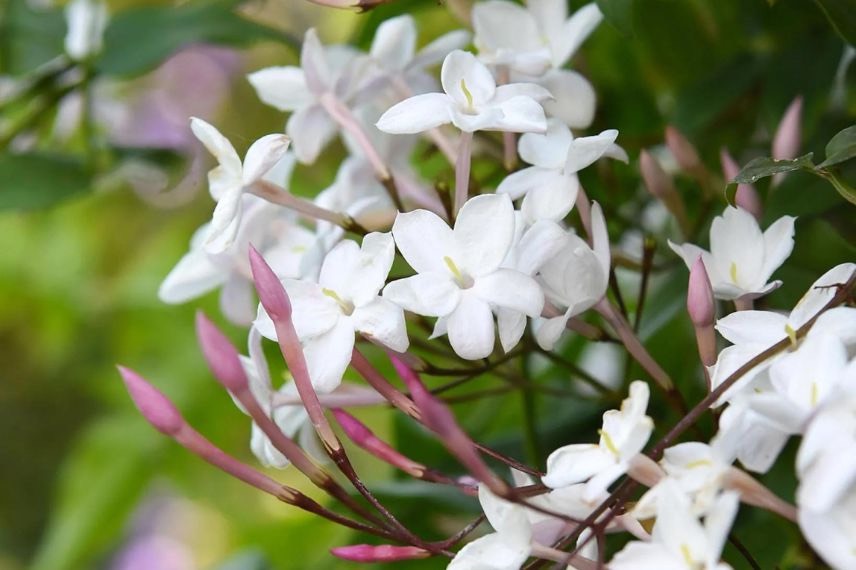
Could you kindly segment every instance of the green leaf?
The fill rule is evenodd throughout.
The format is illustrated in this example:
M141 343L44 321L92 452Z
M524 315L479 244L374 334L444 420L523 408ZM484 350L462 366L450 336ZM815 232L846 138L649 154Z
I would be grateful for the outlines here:
M0 74L20 75L30 71L64 53L63 43L66 31L65 20L61 9L33 9L26 0L9 0L0 14Z
M751 184L763 178L769 177L779 173L791 172L798 170L814 170L814 165L812 159L813 153L812 152L792 160L776 160L769 157L761 157L751 160L735 177L730 183L744 183Z
M815 0L826 16L832 26L845 41L852 45L856 45L856 12L852 0Z
M49 207L61 201L85 192L91 188L91 177L81 162L67 157L37 153L13 154L0 153L0 210L12 209L25 210Z
M856 124L837 133L829 142L826 147L826 158L822 163L818 165L818 168L826 168L846 161L856 156Z
M621 33L627 36L632 36L634 31L633 22L633 6L634 0L595 0L597 4L604 16L604 19L614 27Z
M105 32L103 57L97 62L97 68L100 72L111 75L132 76L150 71L175 52L191 44L208 43L242 46L263 39L284 40L285 35L271 28L246 20L233 11L238 0L210 0L186 3L179 6L148 6L127 10L116 15Z
M856 188L854 188L848 184L842 179L834 173L828 171L824 176L831 183L838 193L852 204L856 205Z
M73 570L93 567L91 560L110 544L115 542L133 508L146 486L158 464L151 455L162 440L137 415L130 414L111 418L93 425L72 454L62 473L58 501L51 521L32 565L32 570Z

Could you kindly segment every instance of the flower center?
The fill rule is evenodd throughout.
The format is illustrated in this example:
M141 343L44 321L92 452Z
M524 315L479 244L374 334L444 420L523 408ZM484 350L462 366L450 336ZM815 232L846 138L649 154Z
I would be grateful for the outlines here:
M601 429L598 432L604 444L609 452L613 454L617 458L619 458L620 454L619 450L611 437L605 430Z
M475 281L469 276L461 272L460 270L454 262L449 256L444 256L443 259L447 267L452 274L456 283L460 288L465 289L471 288Z
M810 403L811 407L815 407L817 405L819 398L819 393L818 386L816 381L811 381Z
M465 80L461 77L460 83L460 87L463 94L467 102L467 112L474 113L473 98L472 94L467 87Z
M350 316L353 312L355 307L352 302L343 299L334 291L330 289L326 288L322 288L322 293L327 296L333 299L339 306L341 310L346 316Z
M732 262L730 266L730 271L729 271L732 282L736 285L738 284L738 268L736 263Z
M690 462L685 465L685 468L690 469L705 466L711 466L712 462L707 459L701 459L695 460Z
M692 557L691 552L687 544L683 543L680 547L681 553L688 567L694 569L700 566L696 564Z

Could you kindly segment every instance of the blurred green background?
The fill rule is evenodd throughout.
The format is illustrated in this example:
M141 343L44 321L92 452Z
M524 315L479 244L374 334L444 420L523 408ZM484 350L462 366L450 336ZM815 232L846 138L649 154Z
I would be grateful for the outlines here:
M137 369L166 392L197 428L220 446L250 462L248 421L210 378L193 337L193 313L199 306L219 318L215 294L184 306L166 306L156 299L158 284L185 251L192 231L209 217L212 204L200 179L175 206L159 205L111 175L122 155L93 133L57 141L50 131L57 117L54 108L32 126L35 148L72 162L60 177L0 168L0 376L0 570L156 569L155 552L185 569L249 570L346 567L326 554L329 547L353 542L351 533L291 510L226 478L155 433L133 410L113 366L119 362ZM802 152L814 151L819 163L826 142L856 116L856 70L840 66L847 36L853 40L855 6L842 2L735 0L616 0L599 2L609 18L585 45L573 65L592 81L600 98L593 132L617 127L631 165L605 164L586 172L582 181L592 197L604 203L613 237L641 228L637 212L651 199L640 187L636 158L640 150L661 144L666 123L678 126L698 148L710 172L718 172L718 150L726 145L742 164L769 151L771 136L787 105L798 95L804 98ZM104 60L95 63L96 78L121 100L144 88L152 70L177 49L199 41L238 49L240 60L210 118L242 151L255 137L282 129L284 117L256 100L243 75L262 66L296 63L295 44L309 26L317 26L325 43L350 40L365 48L382 18L408 11L417 17L421 44L460 24L441 1L398 0L364 15L331 10L295 0L194 1L182 3L110 1L115 31L108 29ZM779 274L787 286L767 299L769 307L789 307L818 275L835 263L856 259L856 212L825 182L797 172L772 193L761 183L767 222L785 213L799 215L795 253ZM682 309L686 274L659 240L657 260L663 259L641 327L650 349L689 392L699 394L693 343ZM5 0L0 31L0 76L22 78L62 50L63 23L60 11L19 0ZM368 479L415 528L434 534L458 528L476 503L410 484L367 460L360 460ZM592 438L600 409L593 402L538 396L537 428L543 449ZM459 407L472 433L509 452L524 458L519 395L511 394ZM737 528L764 567L809 567L793 528L752 513ZM363 414L382 435L408 444L417 458L446 466L454 465L425 435L385 410ZM298 168L296 186L309 195L330 183L343 150L337 143L316 166ZM702 190L690 176L676 178L693 216L709 217L725 204L718 183L714 210L703 208ZM793 493L791 459L784 457L767 481L783 494ZM544 364L532 382L562 388L570 384L567 374ZM177 182L183 167L172 152L156 157ZM29 208L20 194L33 188L49 197L35 199L51 207ZM574 340L563 351L568 358L577 358L582 344ZM289 472L276 475L304 490L308 487ZM845 164L841 175L853 181L853 164ZM790 540L769 541L770 532L783 532ZM230 329L237 343L244 345L241 330ZM448 181L451 172L440 169L437 180ZM141 18L138 8L160 10ZM166 21L176 29L158 35ZM54 205L52 195L70 197Z

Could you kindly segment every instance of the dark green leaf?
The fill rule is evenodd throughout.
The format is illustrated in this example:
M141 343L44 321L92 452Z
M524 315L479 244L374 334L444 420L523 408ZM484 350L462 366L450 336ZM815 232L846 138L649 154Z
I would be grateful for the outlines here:
M826 168L846 161L856 156L856 124L837 133L829 142L826 147L826 158L822 163L818 165L818 168Z
M633 6L634 0L597 0L596 2L604 16L604 19L608 22L624 35L633 35Z
M104 54L97 64L98 70L105 74L125 76L139 75L153 69L172 54L186 46L198 43L209 43L239 46L266 39L285 39L284 35L271 28L246 20L234 12L235 0L211 0L203 2L188 2L177 7L167 6L159 7L149 6L132 9L120 13L112 20L105 33Z
M20 75L30 71L64 53L63 41L66 31L65 21L61 9L33 9L26 0L9 0L0 14L0 73L12 75Z
M815 0L826 16L833 27L846 41L852 45L856 45L856 12L852 0Z
M9 209L27 210L47 207L71 197L88 191L91 187L91 177L81 162L65 157L34 153L26 154L0 154L0 206L0 210Z
M856 205L856 189L849 185L844 180L834 173L829 172L824 175L838 192L838 193L852 204Z
M745 183L750 184L767 177L780 173L784 173L799 170L812 170L814 167L812 160L813 153L812 152L792 160L775 160L769 157L760 157L752 160L739 172L731 182L736 183Z

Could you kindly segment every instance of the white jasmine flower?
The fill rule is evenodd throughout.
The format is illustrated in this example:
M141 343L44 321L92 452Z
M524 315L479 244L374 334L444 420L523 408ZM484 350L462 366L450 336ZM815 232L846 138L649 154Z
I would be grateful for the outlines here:
M106 4L101 0L73 0L66 5L65 14L67 25L67 32L64 42L66 53L74 60L83 61L100 52L103 46L103 35L107 25L109 17Z
M619 131L613 130L604 131L598 135L574 139L569 127L554 119L549 119L547 132L543 134L527 133L520 138L518 149L521 158L533 166L515 172L506 177L497 188L497 193L506 193L514 200L523 197L521 209L529 223L540 219L561 220L570 212L575 203L579 187L579 182L576 173L605 155L627 159L621 148L614 144Z
M234 242L241 224L244 190L261 179L278 162L284 157L290 141L287 136L275 134L265 135L250 146L242 163L233 146L215 127L198 118L191 118L191 128L194 134L217 160L219 165L208 173L210 195L217 202L205 244L206 250L213 254L222 253Z
M543 484L555 489L582 482L588 481L584 497L595 497L605 492L609 485L628 470L630 460L642 450L647 442L653 429L653 420L645 414L649 397L649 389L647 383L635 380L630 386L630 396L622 402L621 409L607 411L603 416L603 426L600 432L600 440L598 444L572 444L555 450L547 459L547 474L542 478Z
M343 46L322 46L315 29L309 29L305 35L300 58L301 66L283 66L266 68L247 75L248 79L262 101L282 111L292 111L286 125L286 132L293 141L295 154L301 163L313 163L323 149L337 133L338 127L321 102L322 97L331 97L345 104L353 98L367 78L369 60L354 50Z
M446 328L452 348L464 359L486 358L493 350L495 333L492 311L507 308L533 317L540 314L543 304L543 293L533 278L517 270L500 267L511 246L514 235L514 212L509 198L499 195L481 195L467 201L461 210L452 229L434 213L422 210L398 214L392 232L399 250L418 275L391 282L384 290L384 297L407 310L426 316L443 317L441 326Z
M710 229L710 253L693 244L679 245L669 242L670 247L683 259L689 269L701 255L716 297L725 300L735 300L743 297L751 299L765 295L781 285L781 281L768 282L772 274L787 258L793 249L794 217L783 216L762 233L755 217L744 209L728 206L722 215L715 218Z
M609 241L605 221L599 205L594 203L591 210L593 249L580 237L571 233L567 234L565 244L557 255L550 259L541 267L539 280L543 287L546 299L558 307L565 307L564 313L556 317L535 319L534 328L536 340L541 347L547 350L552 349L565 330L569 319L589 309L603 297L608 286L610 265Z
M325 257L317 282L284 279L283 283L290 297L293 309L292 317L296 331L302 342L312 384L319 393L327 394L338 386L350 361L357 332L395 351L402 352L409 346L402 309L380 295L394 258L394 245L392 237L386 233L370 233L363 238L362 247L351 240L345 240L337 244ZM260 305L255 325L266 338L277 340L272 321Z
M398 103L384 113L377 123L377 128L385 132L395 134L419 133L450 122L463 131L469 133L480 130L496 130L518 132L542 132L546 130L546 121L543 108L538 102L551 96L548 91L536 84L520 83L497 86L493 74L470 53L456 49L445 58L441 71L441 81L444 93L428 93L414 96Z
M472 14L473 26L476 34L475 43L479 50L479 57L488 64L508 66L511 70L530 75L541 75L550 68L562 68L602 20L602 14L594 2L580 8L569 19L567 11L567 3L563 0L528 0L526 7L503 0L491 0L475 4Z
M735 492L723 492L715 501L702 524L692 512L689 500L674 482L667 479L663 486L657 508L657 515L650 542L633 541L614 556L608 566L610 570L726 570L732 567L720 561L721 553L739 507L739 495Z
M480 503L487 519L495 531L469 543L461 549L447 567L450 570L518 570L531 554L532 526L528 517L526 508L504 500L491 493L484 484L480 484L478 494Z

